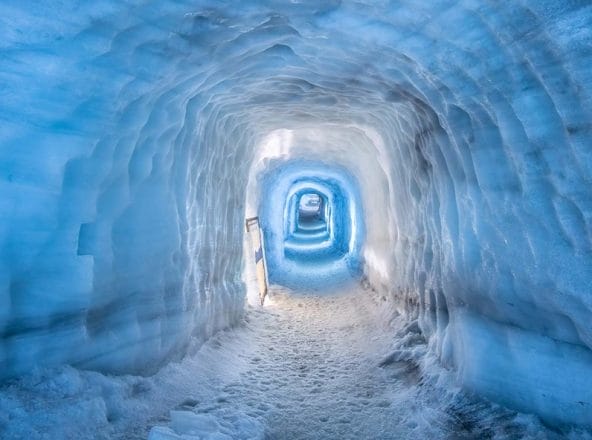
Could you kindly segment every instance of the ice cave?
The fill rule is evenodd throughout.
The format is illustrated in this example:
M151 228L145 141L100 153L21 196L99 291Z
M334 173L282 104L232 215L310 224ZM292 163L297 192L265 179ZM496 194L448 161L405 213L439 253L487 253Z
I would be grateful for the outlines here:
M592 3L588 0L98 0L2 0L0 10L0 439L209 439L592 439Z

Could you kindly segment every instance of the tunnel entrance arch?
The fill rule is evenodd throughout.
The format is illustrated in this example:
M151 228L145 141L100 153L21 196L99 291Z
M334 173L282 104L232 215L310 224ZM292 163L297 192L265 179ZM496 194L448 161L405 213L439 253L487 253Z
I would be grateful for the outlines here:
M292 288L305 289L311 287L316 289L355 279L361 272L361 251L363 243L363 214L357 181L343 168L319 162L297 160L279 164L261 179L259 214L264 232L270 283Z
M308 233L313 232L326 233L330 233L331 229L331 199L326 188L312 187L314 188L304 188L291 195L287 203L284 215L286 224L283 233L287 236L299 233Z
M325 210L327 205L325 199L321 194L314 192L302 194L297 204L297 228L301 229L306 227L307 224L321 223L326 226L326 221Z

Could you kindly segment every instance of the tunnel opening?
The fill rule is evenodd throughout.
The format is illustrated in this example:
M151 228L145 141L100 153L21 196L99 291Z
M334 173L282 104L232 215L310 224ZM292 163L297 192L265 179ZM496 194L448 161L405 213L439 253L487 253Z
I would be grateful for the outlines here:
M323 230L327 230L326 213L325 208L327 205L325 200L321 194L312 192L302 194L298 202L297 219L297 230L304 232Z
M265 171L261 179L257 208L263 231L268 272L270 283L297 289L319 289L358 279L361 273L361 254L364 239L363 214L357 181L344 169L327 163L299 160L281 161Z
M330 237L331 232L330 203L328 197L320 191L303 189L291 196L291 200L287 201L286 216L287 226L286 240L290 237L297 237L312 241Z

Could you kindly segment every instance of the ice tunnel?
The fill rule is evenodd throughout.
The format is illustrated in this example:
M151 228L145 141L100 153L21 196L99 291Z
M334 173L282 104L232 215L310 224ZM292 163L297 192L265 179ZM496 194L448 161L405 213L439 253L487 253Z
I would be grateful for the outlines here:
M152 375L190 355L219 331L239 324L245 317L246 275L252 256L245 251L244 218L260 217L270 283L319 293L330 287L362 280L390 313L417 324L428 351L463 389L510 409L534 415L552 426L592 426L592 5L586 0L518 0L348 1L106 0L98 2L4 0L0 6L0 380L6 385L33 372L67 365L108 375Z
M259 211L265 243L266 259L270 282L300 290L319 289L334 286L361 275L360 253L363 234L362 206L355 180L344 170L322 162L291 161L270 171L262 178ZM309 202L317 200L316 210L302 203L303 199Z

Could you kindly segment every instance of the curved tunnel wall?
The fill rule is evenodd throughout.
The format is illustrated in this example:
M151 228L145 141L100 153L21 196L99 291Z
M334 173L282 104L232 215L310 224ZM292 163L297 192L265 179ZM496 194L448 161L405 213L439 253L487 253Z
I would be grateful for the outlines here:
M461 1L353 3L345 2L219 2L102 2L90 5L70 0L58 3L4 1L1 80L1 149L0 368L3 375L19 374L34 365L67 362L110 371L147 371L184 352L195 336L198 341L240 318L244 292L240 278L243 214L256 208L257 177L272 157L321 159L342 166L357 178L364 207L366 238L362 253L366 277L410 313L419 313L420 325L445 364L455 367L462 384L510 406L539 413L548 419L592 423L589 371L592 365L591 175L591 6L579 1L518 1L510 3ZM553 406L541 393L542 388L559 403Z

